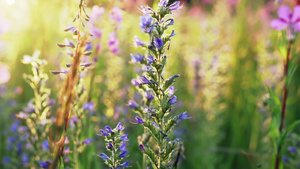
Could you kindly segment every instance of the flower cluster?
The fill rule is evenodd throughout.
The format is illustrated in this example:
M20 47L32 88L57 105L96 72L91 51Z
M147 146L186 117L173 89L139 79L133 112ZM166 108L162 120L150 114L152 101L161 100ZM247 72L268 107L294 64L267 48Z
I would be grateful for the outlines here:
M127 105L140 115L135 117L135 124L142 124L146 130L144 139L140 140L139 146L142 151L148 158L154 168L170 168L172 164L172 160L173 152L179 149L179 139L175 139L174 141L168 141L173 128L181 120L190 118L186 112L176 116L170 117L171 111L174 106L177 102L177 96L175 96L175 87L173 86L175 79L179 77L179 75L172 76L167 79L163 78L163 74L167 61L166 51L169 50L171 38L176 35L174 29L170 34L166 33L169 27L174 24L174 19L165 16L180 8L180 2L177 1L170 5L168 5L168 0L161 0L156 11L147 6L142 6L142 11L144 15L140 17L140 29L150 37L150 42L144 42L138 36L134 37L134 42L135 46L143 47L146 51L145 55L138 53L137 55L131 54L131 63L135 64L140 63L143 67L143 75L131 80L132 85L136 86L141 91L144 96L144 101L140 105L131 99Z
M99 156L104 160L106 165L107 165L112 169L118 169L125 168L129 167L129 163L128 159L126 162L121 162L123 159L127 157L127 156L126 142L130 140L128 140L128 134L123 134L122 132L124 128L124 127L120 121L114 129L113 130L110 126L106 126L104 130L100 129L100 136L104 136L107 145L106 148L111 154L111 156L106 155L105 153L101 153Z

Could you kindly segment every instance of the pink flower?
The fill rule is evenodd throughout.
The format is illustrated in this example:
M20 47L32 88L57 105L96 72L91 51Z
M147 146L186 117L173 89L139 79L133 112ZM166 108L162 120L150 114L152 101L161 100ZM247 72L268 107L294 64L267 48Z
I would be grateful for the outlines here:
M116 55L118 53L119 49L119 41L116 36L116 32L113 32L109 34L108 37L108 47L112 53Z
M274 19L271 23L271 27L274 29L278 30L282 30L287 29L287 33L288 39L293 39L294 37L294 31L296 31L300 32L300 6L295 6L294 9L293 14L287 6L283 5L284 6L280 6L278 10L278 19Z
M96 6L93 6L90 16L90 19L92 23L93 23L98 20L100 20L102 15L104 14L105 10L103 7L99 7L95 5Z
M117 6L113 8L109 15L112 22L116 22L118 28L122 20L122 10L118 7Z
M6 83L10 80L11 76L10 72L8 71L8 67L6 65L0 64L0 84L2 84Z

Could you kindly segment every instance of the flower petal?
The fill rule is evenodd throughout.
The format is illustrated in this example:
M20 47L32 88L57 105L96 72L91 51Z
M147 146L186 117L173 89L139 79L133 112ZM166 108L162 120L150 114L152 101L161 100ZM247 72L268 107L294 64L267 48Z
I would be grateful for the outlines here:
M296 23L293 24L294 29L298 32L300 32L300 22Z
M278 19L276 19L271 22L271 27L274 29L278 30L282 30L287 28L288 24Z
M290 21L291 13L291 12L288 6L282 5L284 6L280 6L278 10L278 14L279 18L284 20L284 21L288 22Z
M300 6L296 6L295 8L294 6L294 9L291 21L294 23L298 21L300 21Z

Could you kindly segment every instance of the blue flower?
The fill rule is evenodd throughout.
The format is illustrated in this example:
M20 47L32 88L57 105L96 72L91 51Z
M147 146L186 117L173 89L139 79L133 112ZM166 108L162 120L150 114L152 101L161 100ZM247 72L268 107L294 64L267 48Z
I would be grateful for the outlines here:
M178 119L182 119L180 120L186 119L190 119L192 117L188 117L187 112L186 110L185 112L180 114L179 116L178 114Z
M154 99L154 96L150 93L152 92L146 91L146 98L150 101Z
M124 152L125 150L126 152L126 143L125 140L119 148L119 150Z
M85 102L83 106L84 111L85 110L92 111L94 108L94 102Z
M2 160L4 164L10 163L11 159L12 158L7 157L3 157L3 160Z
M41 167L45 169L47 169L49 165L49 162L45 161L47 162L39 161L40 168Z
M172 32L170 36L168 37L172 37L176 35L174 30L172 30Z
M92 141L92 138L87 138L87 139L82 142L82 143L87 145L91 145Z
M177 96L173 96L169 101L169 102L171 105L176 104L177 100Z
M288 149L289 152L293 154L295 154L297 151L295 147L289 146Z
M143 85L136 79L132 79L131 82L131 84L135 86L138 86Z
M108 135L107 131L100 129L99 131L102 136L108 136Z
M49 151L49 144L48 140L44 141L43 140L42 148L47 151Z
M123 127L121 122L119 122L116 127L115 129L118 131L122 131L124 129L124 125Z
M22 154L22 160L25 165L30 162L30 160L27 155L28 154L23 153L25 154Z
M107 133L112 133L113 132L111 128L109 128L111 127L107 125L106 127L105 125L105 131L106 129Z
M120 139L120 140L124 141L128 141L128 134L125 134L121 136Z
M160 38L156 38L154 43L157 48L160 49L161 49L161 48L164 44L162 39Z
M119 167L123 167L124 168L129 166L129 160L125 161L127 162L122 163Z
M152 64L154 61L154 59L152 55L149 55L147 61L148 61L148 65Z
M162 6L166 6L168 2L168 0L160 0L159 4L158 5L162 7Z
M151 84L151 82L147 79L145 75L144 75L140 77L139 76L139 80L144 84Z
M119 157L124 158L126 157L127 151L123 151L119 156Z
M158 125L154 122L151 123L153 124L155 128L159 129Z
M142 61L144 58L144 56L139 53L136 54L138 55L130 54L131 58L131 62L135 64L136 63Z
M85 51L89 51L92 50L92 43L88 43L86 46Z
M150 15L143 15L145 16L141 16L140 19L140 26L143 32L146 33L150 33L152 31L153 27L151 26L152 18Z
M138 108L138 104L134 101L133 100L129 100L128 104L130 108L137 109Z
M140 117L136 116L135 118L137 122L137 124L143 124L144 122Z
M175 87L174 86L170 86L168 91L168 95L171 96L175 93Z
M105 161L106 160L110 158L105 154L105 153L101 153L99 156Z
M143 46L146 44L137 36L135 36L133 40L134 40L134 44L137 48L139 46Z
M143 145L141 144L140 143L139 148L143 151L145 151L145 149Z
M108 142L107 145L107 149L112 149L113 146L111 142Z
M175 2L168 7L170 11L175 10L177 10L180 6L179 7L180 1L177 1Z
M168 24L165 25L168 26L174 25L174 19L169 19L164 22Z
M290 161L288 157L284 156L283 155L282 159L284 163L289 163L289 161Z

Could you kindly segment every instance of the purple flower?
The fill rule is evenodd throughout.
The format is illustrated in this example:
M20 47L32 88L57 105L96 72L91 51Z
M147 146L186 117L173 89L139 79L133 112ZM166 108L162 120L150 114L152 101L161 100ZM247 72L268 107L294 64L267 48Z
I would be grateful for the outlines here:
M300 32L300 6L298 6L294 7L294 10L292 14L288 6L282 5L284 6L280 6L278 10L278 15L279 19L274 19L271 23L271 27L274 29L279 30L283 30L287 28L287 35L289 39L293 39L294 37L294 30Z
M127 151L123 151L119 156L121 158L125 158L127 153Z
M95 5L95 7L94 5L90 14L90 20L91 22L95 22L96 20L100 20L102 15L104 14L105 10L103 7L99 7Z
M139 46L144 46L145 44L138 36L134 36L133 41L134 39L134 46L138 47Z
M172 32L170 36L168 37L172 37L176 35L174 30L172 30Z
M11 159L8 157L3 157L3 160L2 160L4 164L6 164L10 163Z
M124 152L125 150L126 152L126 142L123 142L121 146L120 145L119 150Z
M143 124L144 122L140 117L136 116L135 118L137 122L137 124Z
M112 133L113 132L111 128L109 128L111 127L107 125L106 127L105 125L105 129L107 133Z
M289 158L285 156L283 156L282 159L284 163L289 163Z
M150 101L154 99L154 96L150 93L152 92L146 91L146 98Z
M159 4L158 5L162 7L163 5L165 7L167 5L168 1L169 0L160 0Z
M138 104L134 101L133 100L129 100L128 104L130 108L137 109L138 108Z
M139 148L143 151L145 151L145 149L143 145L141 144L140 143Z
M136 63L142 61L144 58L144 56L139 53L136 54L138 55L132 55L134 54L129 55L131 56L131 62L135 64Z
M168 95L171 96L175 93L175 87L174 86L170 86L168 91Z
M99 156L105 161L106 160L110 158L105 154L105 153L101 153Z
M186 110L185 112L180 114L179 116L178 114L178 119L182 120L185 119L190 119L192 117L188 117L187 112Z
M41 167L45 169L47 169L49 165L49 162L48 161L44 162L43 161L39 161L40 168Z
M85 110L92 111L94 108L94 102L85 102L83 106L84 111Z
M147 66L148 65L149 65L153 63L154 61L154 59L152 55L149 55L147 60L148 62Z
M118 131L122 131L124 129L124 125L123 127L121 122L119 122L116 127L115 129Z
M108 135L107 131L100 129L99 131L102 136L108 136Z
M128 141L128 134L125 134L121 136L120 139L120 140L124 141Z
M127 162L122 163L119 167L121 167L125 168L129 166L129 160L125 161Z
M164 44L161 38L156 38L155 41L155 43L154 43L157 48L160 49L161 49L161 48L163 45Z
M169 102L171 105L176 104L177 100L177 96L173 96L169 101Z
M108 142L107 145L107 149L112 149L113 146L111 142Z
M175 25L174 24L174 19L169 19L164 22L166 25L167 26Z
M22 154L22 160L25 166L28 165L26 164L30 162L30 159L29 159L27 154L23 153L25 154Z
M113 9L109 14L111 21L116 22L117 24L117 26L118 28L122 20L122 10L118 7L117 6L113 8Z
M154 122L151 123L153 124L155 128L159 129L158 125Z
M151 84L151 82L147 79L145 75L141 76L143 77L139 77L139 80L144 84Z
M140 26L143 32L145 33L149 33L151 32L153 27L152 27L151 23L152 21L152 17L149 15L143 15L145 16L141 16L140 19Z
M111 32L108 36L108 47L112 53L116 55L118 53L119 49L119 40L117 39L116 32Z
M138 86L143 85L136 79L132 79L131 82L131 84L135 86Z
M47 151L49 151L49 146L50 148L48 140L44 140L46 141L43 141L42 148Z
M295 147L289 146L288 149L289 152L293 154L295 154L297 151Z
M103 38L102 37L103 30L97 29L96 27L92 27L91 29L91 33L93 36L94 37L98 38L99 40Z
M92 141L92 138L87 138L87 139L82 142L82 143L87 145L91 145Z
M175 2L168 7L170 11L177 10L180 6L179 7L180 1L177 1Z
M149 7L141 6L142 9L141 10L144 15L147 14L153 14L154 13L153 9L152 9Z

